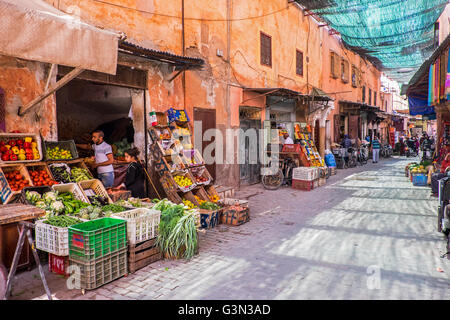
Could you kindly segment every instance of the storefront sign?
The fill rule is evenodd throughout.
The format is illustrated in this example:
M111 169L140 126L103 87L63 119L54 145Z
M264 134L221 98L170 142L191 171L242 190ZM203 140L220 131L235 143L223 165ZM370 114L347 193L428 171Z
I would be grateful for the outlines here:
M243 108L241 107L239 111L239 114L240 118L244 119L253 120L260 120L261 118L261 110L260 110L253 108Z

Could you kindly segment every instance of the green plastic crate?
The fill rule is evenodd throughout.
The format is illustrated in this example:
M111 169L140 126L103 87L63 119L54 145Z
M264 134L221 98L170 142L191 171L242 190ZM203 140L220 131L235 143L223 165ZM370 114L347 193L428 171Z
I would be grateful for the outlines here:
M69 227L69 257L82 261L90 261L104 256L110 254L127 247L127 226L125 220L112 218L101 218Z

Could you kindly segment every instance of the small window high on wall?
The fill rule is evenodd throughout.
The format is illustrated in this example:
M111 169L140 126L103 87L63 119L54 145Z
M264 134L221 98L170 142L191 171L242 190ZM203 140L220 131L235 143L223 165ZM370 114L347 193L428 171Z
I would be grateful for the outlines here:
M6 132L6 123L5 119L6 109L6 99L5 92L1 87L0 89L0 131L5 132Z

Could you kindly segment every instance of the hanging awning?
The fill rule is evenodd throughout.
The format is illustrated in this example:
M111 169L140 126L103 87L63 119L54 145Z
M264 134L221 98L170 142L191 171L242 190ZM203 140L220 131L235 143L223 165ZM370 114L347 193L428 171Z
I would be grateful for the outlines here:
M0 10L1 14L0 25L1 34L0 39L0 55L12 56L23 59L67 66L96 71L113 75L116 73L119 35L115 33L97 28L83 22L78 18L60 11L41 0L0 0Z
M348 110L348 111L352 110L370 112L379 112L380 110L380 108L378 107L369 105L365 103L360 102L356 102L344 100L340 100L339 102L344 108L344 110Z

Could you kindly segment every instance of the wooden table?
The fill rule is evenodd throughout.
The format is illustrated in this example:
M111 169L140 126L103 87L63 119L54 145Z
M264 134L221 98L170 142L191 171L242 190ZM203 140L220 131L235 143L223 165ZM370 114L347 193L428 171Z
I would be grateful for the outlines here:
M35 219L44 215L45 211L32 205L21 204L19 203L0 205L0 225L10 224L16 222Z
M12 204L0 205L0 266L3 265L7 268L11 266L17 242L19 237L18 228L18 222L22 221L33 220L45 214L45 211L34 206L16 203ZM18 267L22 268L31 266L32 261L30 248L27 244L24 248Z

